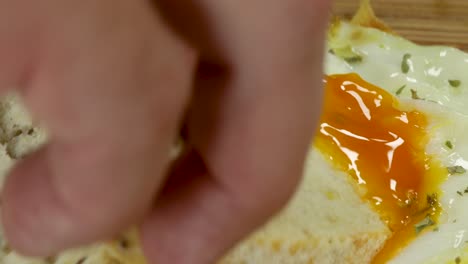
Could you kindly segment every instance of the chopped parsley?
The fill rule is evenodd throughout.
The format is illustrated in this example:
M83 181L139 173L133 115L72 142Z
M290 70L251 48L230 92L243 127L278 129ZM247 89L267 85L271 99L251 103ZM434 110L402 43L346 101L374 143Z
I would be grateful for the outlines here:
M460 264L461 263L461 259L458 255L458 257L456 257L454 261L455 261L456 264Z
M405 53L407 54L404 54L401 65L401 71L406 74L407 73L408 73L410 69L409 60L411 58L411 54Z
M439 231L439 227L435 227L433 230L433 232L438 232Z
M432 218L428 216L414 226L416 234L418 234L426 228L434 225L435 223L432 219Z
M352 48L351 45L348 45L344 47L334 48L329 50L329 53L333 54L344 60L348 63L351 64L355 64L363 61L363 59L362 55Z
M404 90L406 87L406 85L401 86L396 92L396 95L400 95Z
M350 64L353 64L357 63L362 62L363 59L362 56L358 55L355 56L342 58L346 61L346 62Z
M464 193L468 193L468 186L464 191Z
M466 173L466 169L464 167L460 166L450 166L452 167L447 167L447 171L448 171L450 175L458 174L462 174Z
M445 146L450 149L453 149L453 145L451 141L447 140L445 143Z
M455 88L459 87L461 85L461 81L459 80L450 80L448 81L450 85L451 86Z
M457 194L461 196L463 196L463 193L461 191L457 191Z

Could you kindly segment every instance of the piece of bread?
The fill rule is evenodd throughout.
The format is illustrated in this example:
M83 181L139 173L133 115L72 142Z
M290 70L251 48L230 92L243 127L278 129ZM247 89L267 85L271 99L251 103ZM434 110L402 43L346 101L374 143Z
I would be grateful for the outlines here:
M65 252L57 256L44 259L35 259L23 257L13 252L8 253L1 257L0 258L0 263L9 264L124 264L128 263L135 264L142 264L146 263L138 243L135 232L132 232L112 242L104 243L99 244L79 249L71 250Z

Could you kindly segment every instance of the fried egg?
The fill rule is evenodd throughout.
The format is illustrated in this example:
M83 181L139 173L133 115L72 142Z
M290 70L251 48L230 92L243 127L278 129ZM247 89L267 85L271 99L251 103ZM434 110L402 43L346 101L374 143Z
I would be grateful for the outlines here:
M360 196L369 203L391 230L391 234L380 251L374 257L372 263L468 263L468 153L468 136L464 130L468 127L468 55L457 49L445 47L426 47L417 45L395 35L372 28L366 28L338 21L331 29L326 57L325 105L315 145L334 167L346 172L363 191Z

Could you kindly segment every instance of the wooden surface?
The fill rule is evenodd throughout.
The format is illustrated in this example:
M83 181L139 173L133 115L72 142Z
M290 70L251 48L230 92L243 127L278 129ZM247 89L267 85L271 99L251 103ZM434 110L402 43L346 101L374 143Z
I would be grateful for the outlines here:
M450 45L468 51L468 0L371 0L372 4L378 17L389 25L397 32L403 36L416 42L421 44ZM333 14L350 19L357 9L359 4L359 0L334 0Z

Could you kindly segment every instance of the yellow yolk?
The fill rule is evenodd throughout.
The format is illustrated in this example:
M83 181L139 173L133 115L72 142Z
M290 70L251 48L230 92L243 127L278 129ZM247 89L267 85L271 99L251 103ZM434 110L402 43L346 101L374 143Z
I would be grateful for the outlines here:
M359 191L363 191L363 197L372 204L374 208L388 225L393 234L375 258L373 263L384 263L406 246L417 234L415 227L424 220L436 221L440 210L436 197L439 185L447 173L425 153L425 147L428 141L427 130L428 121L423 113L416 111L403 111L398 109L398 101L389 93L364 81L356 74L328 76L325 81L326 85L325 103L315 144L322 153L338 168L345 171L358 183Z

